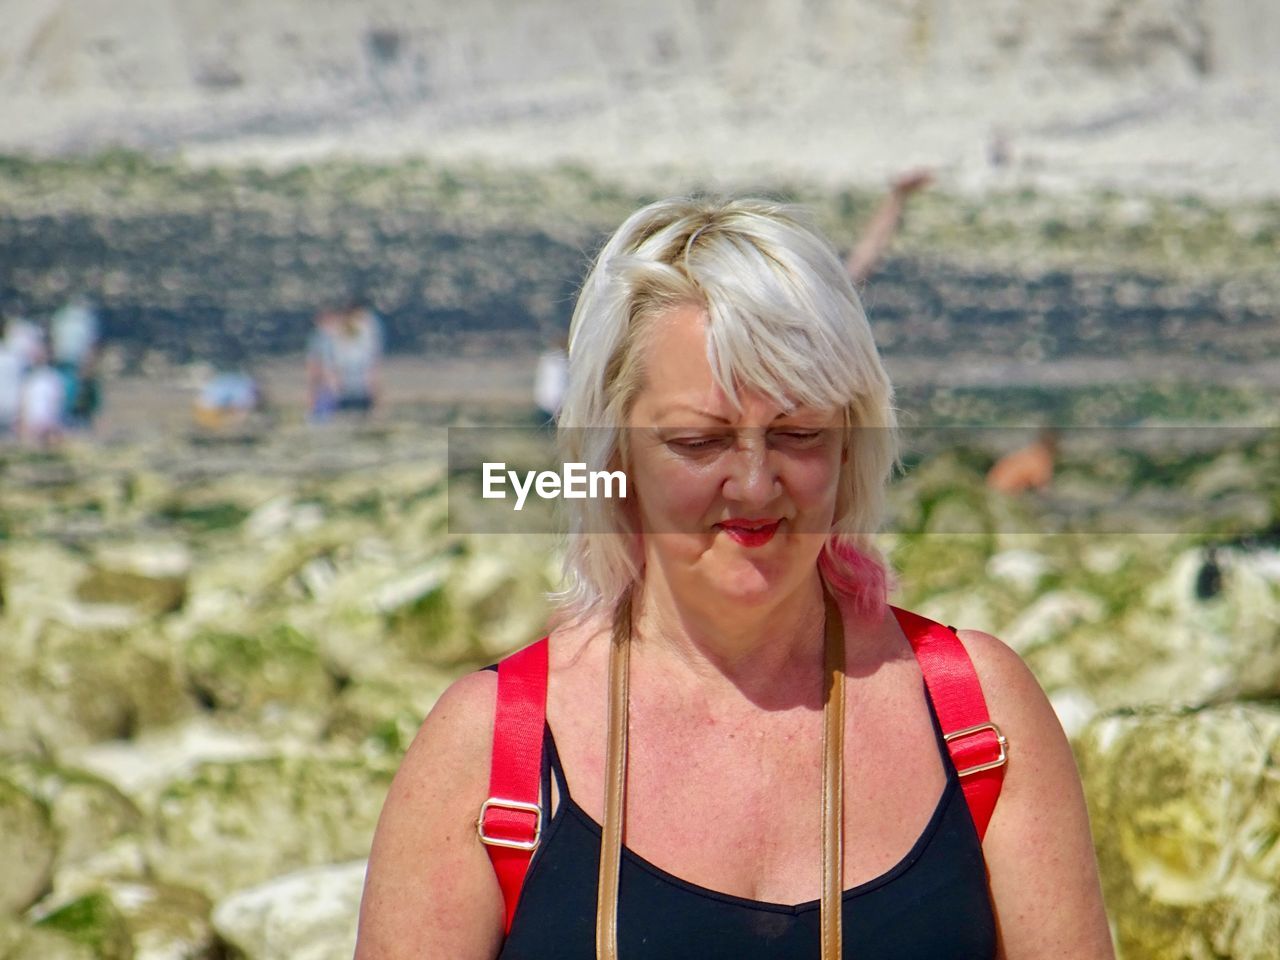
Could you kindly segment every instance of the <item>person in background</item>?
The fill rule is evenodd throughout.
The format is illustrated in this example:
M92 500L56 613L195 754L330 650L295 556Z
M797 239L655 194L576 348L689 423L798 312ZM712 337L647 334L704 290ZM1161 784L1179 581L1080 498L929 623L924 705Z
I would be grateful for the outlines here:
M0 440L16 434L21 404L23 382L25 371L25 363L23 358L14 347L7 336L9 321L5 316L0 315Z
M49 362L45 347L42 342L35 366L27 374L22 383L18 420L18 436L23 443L46 448L56 445L62 438L65 427L67 394L64 376Z
M910 197L933 181L932 172L922 169L907 171L892 180L890 191L870 220L859 241L846 260L846 268L856 287L864 284L874 272L897 230L906 204Z
M219 371L203 386L194 403L194 419L199 426L208 430L223 432L245 426L252 415L260 409L262 399L257 383L251 375L243 369Z
M999 458L987 474L986 482L989 489L1008 495L1016 495L1032 490L1040 491L1047 490L1051 484L1058 452L1058 432L1049 426L1040 431L1034 442Z
M568 367L567 338L561 334L556 341L539 355L535 372L534 389L534 399L543 423L548 424L554 423L558 415L568 382Z
M381 392L381 362L383 343L381 322L372 309L361 300L353 300L347 307L328 318L317 318L317 327L308 350L308 382L316 387L311 396L313 419L319 419L317 409L323 410L332 397L332 411L368 414L378 408Z
M53 365L63 378L66 395L63 416L67 426L75 428L89 428L100 404L100 391L97 375L97 364L101 337L99 317L90 300L79 294L55 313L50 322L50 343Z
M4 306L3 313L4 323L3 348L10 351L19 358L24 374L36 366L44 352L44 335L39 325L28 318L21 304L16 301L11 301Z
M308 421L315 423L325 422L333 416L337 402L337 386L334 369L333 338L339 318L337 312L330 310L318 311L313 320L313 329L308 339L305 358L305 368L308 403Z

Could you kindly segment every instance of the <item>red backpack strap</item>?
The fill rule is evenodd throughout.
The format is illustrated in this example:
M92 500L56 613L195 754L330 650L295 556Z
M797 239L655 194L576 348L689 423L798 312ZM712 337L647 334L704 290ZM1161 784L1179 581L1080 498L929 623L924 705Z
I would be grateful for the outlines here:
M978 677L967 651L953 630L921 616L896 608L891 608L912 646L923 675L980 840L985 834L1002 786L1007 760L1007 741L997 726L991 721Z
M545 638L499 662L489 796L482 806L477 826L481 840L486 846L503 893L505 905L504 931L509 932L525 875L540 840L543 818L539 801L541 761L545 722L548 667L547 642Z

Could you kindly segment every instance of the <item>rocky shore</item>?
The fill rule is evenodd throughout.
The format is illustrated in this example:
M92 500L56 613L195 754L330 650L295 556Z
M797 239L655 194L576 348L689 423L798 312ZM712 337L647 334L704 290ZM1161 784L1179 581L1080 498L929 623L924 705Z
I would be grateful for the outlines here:
M466 525L468 477L450 472L447 427L530 423L530 372L537 349L563 326L582 267L601 234L643 197L571 167L526 175L428 165L201 171L118 153L91 160L0 162L0 285L39 315L86 289L101 303L107 332L106 401L97 431L50 451L0 450L0 784L0 960L324 960L349 956L365 856L388 781L419 722L449 681L540 635L559 571L554 534L483 534ZM1271 957L1280 925L1278 733L1280 729L1280 450L1276 437L1279 206L1095 194L1065 200L1032 192L971 199L937 190L913 206L893 256L863 293L897 388L907 450L883 543L901 579L896 601L951 623L990 630L1013 644L1039 676L1073 741L1088 791L1111 918L1125 960ZM299 350L313 310L360 286L385 315L394 355L387 367L388 408L374 421L315 428L304 422ZM273 405L243 432L204 434L190 424L192 391L217 363L247 359L268 388ZM989 492L982 478L996 456L1029 441L1044 423L1061 427L1061 455L1051 490L1012 499ZM846 247L876 201L874 193L789 186L773 192L801 202Z
M0 694L0 953L7 960L225 958L272 960L349 957L367 847L389 779L417 724L449 680L539 635L548 613L543 594L557 583L555 536L466 534L457 522L466 485L448 473L446 423L512 422L524 412L426 406L376 424L278 425L269 433L221 437L182 434L70 445L54 453L3 453L0 629L7 659ZM1111 915L1125 958L1270 957L1280 922L1275 838L1280 834L1280 545L1275 432L1226 430L1196 449L1098 449L1068 437L1053 492L1013 499L988 492L981 479L997 450L982 438L920 453L895 489L886 549L902 580L896 601L950 622L994 631L1016 647L1040 677L1074 742L1086 780ZM1103 529L1120 513L1139 533Z
M411 161L391 167L332 161L287 170L197 169L118 152L78 161L0 160L0 298L19 300L32 315L48 315L74 293L90 293L102 308L105 332L126 369L138 371L151 362L252 362L303 349L314 312L354 295L368 296L385 319L388 347L396 352L539 349L565 330L577 285L603 237L647 197L575 166L532 173ZM1125 357L1149 373L1189 357L1236 365L1280 360L1280 281L1274 268L1280 249L1280 201L1233 203L1100 192L1061 197L1027 190L973 197L938 189L914 200L890 258L863 291L884 354L982 367L998 357L1031 365ZM879 198L874 191L822 188L801 182L763 187L761 191L805 206L839 246L851 248ZM669 190L697 189L697 184L676 180Z

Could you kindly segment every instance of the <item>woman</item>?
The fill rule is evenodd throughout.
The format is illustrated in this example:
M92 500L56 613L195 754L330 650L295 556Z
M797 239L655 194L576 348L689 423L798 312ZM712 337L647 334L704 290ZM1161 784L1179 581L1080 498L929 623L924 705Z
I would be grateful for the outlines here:
M960 631L994 718L1012 745L1003 791L981 846L908 640L885 600L885 575L870 541L895 453L890 389L849 276L827 243L786 209L760 201L710 203L665 200L633 214L603 249L580 297L571 331L569 388L560 419L567 460L627 471L628 499L582 501L569 541L564 615L549 636L542 835L505 940L503 896L475 824L489 787L497 680L487 670L461 679L441 698L404 759L375 836L362 910L357 958L585 958L618 957L820 957L833 914L843 925L844 957L1112 957L1082 794L1069 747L1042 691L1016 656L990 635ZM597 948L601 842L604 821L609 835L625 824L616 917ZM605 744L612 711L625 717L626 753ZM844 801L830 818L823 778L834 770ZM822 859L842 829L843 849L826 875ZM843 717L824 733L838 689L846 701ZM833 873L845 895L818 902ZM608 693L618 675L627 678L625 695ZM843 734L845 750L823 751Z
M381 324L376 314L359 300L354 300L338 312L322 311L315 316L315 327L307 345L306 370L308 389L309 418L314 422L324 422L336 412L370 414L380 402L381 382L380 368L383 345Z

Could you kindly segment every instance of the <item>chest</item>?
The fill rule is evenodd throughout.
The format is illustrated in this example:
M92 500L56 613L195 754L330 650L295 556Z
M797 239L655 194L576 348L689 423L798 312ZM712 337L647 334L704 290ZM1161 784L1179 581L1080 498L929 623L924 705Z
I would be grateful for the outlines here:
M815 709L705 716L696 711L654 709L634 703L630 722L625 843L631 851L658 867L697 886L750 899L793 904L817 898L820 887L820 801L822 772L821 711ZM934 814L946 780L920 676L906 672L900 677L884 677L880 683L849 684L845 726L844 887L853 887L888 871L910 851ZM603 819L604 716L557 717L554 702L550 714L570 792L583 811L598 823Z

